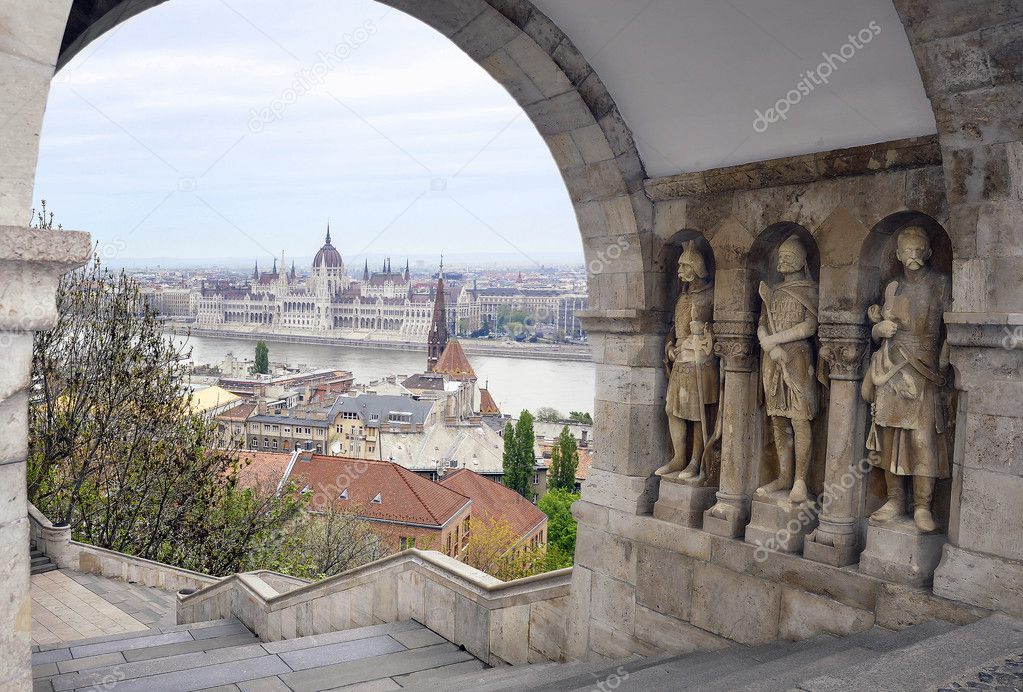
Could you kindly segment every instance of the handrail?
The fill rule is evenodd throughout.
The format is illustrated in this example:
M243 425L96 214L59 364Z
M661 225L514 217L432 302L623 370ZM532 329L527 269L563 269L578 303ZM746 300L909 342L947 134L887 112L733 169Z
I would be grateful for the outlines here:
M537 656L559 661L567 635L567 610L573 570L569 568L504 582L441 553L411 548L314 583L304 583L290 591L280 592L268 582L281 578L290 583L304 581L267 571L234 574L192 593L177 593L178 623L236 617L267 642L410 618L415 619L492 665L525 663ZM539 637L529 636L539 628Z

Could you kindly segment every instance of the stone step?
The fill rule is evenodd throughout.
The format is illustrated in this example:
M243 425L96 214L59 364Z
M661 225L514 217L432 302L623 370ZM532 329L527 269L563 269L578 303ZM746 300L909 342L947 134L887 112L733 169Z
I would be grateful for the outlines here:
M456 677L434 678L433 675L440 675L443 669L422 675L418 680L419 685L412 688L425 690L437 687L435 683L442 682L445 692L464 692L483 689L486 685L503 684L508 681L519 681L532 672L553 668L570 669L579 664L573 663L562 664L550 663L540 663L536 664L515 666L505 666L483 669L478 669Z
M810 692L828 692L853 689L889 690L909 690L926 689L944 681L957 671L966 671L981 665L999 655L1011 655L1023 648L1023 622L1005 615L996 614L977 622L926 638L894 651L880 652L872 659L857 661L839 670L807 678L799 683L798 689Z
M44 555L44 553L36 548L32 548L30 551L30 557L33 558L40 557Z
M579 676L536 688L545 692L567 692L571 690L595 689L603 685L605 689L615 683L618 688L630 690L690 689L711 680L759 665L796 652L813 648L826 641L834 641L835 637L824 636L800 642L777 642L752 647L738 646L713 651L675 656L659 659L652 658L607 665Z
M724 692L734 690L788 690L809 675L815 676L838 670L856 662L874 658L881 652L896 650L955 628L954 624L937 621L931 621L902 631L892 631L877 627L841 638L826 639L806 648L791 647L782 655L770 661L728 674L691 688L705 692Z
M31 566L30 573L32 575L45 573L59 569L57 565L51 562L47 561L46 563L38 565Z
M447 667L444 675L457 675L482 668L482 663L424 626L411 620L263 644L237 620L220 621L170 627L118 638L109 636L74 642L34 654L35 689L47 692L65 692L88 689L104 689L113 680L118 692L158 692L162 690L196 690L210 688L276 690L321 690L366 682L394 688L403 684L387 678L401 677L407 687L435 669ZM439 683L433 682L430 689L436 690Z
M446 643L409 650L395 652L359 660L286 673L279 676L282 681L295 692L314 692L408 674L470 660L472 656L452 643Z

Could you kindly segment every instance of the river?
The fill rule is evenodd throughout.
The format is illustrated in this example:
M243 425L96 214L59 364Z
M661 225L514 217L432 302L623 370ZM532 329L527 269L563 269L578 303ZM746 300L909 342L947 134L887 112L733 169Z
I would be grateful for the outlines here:
M592 412L595 392L595 371L592 362L552 361L476 355L469 358L481 386L489 383L490 390L502 412L517 415L523 408L533 411L542 406L551 406L565 414L574 410ZM294 367L322 368L329 367L351 371L360 384L392 374L411 374L425 370L426 352L391 351L371 348L276 342L270 338L266 339L272 361L286 363ZM250 340L193 336L188 339L194 362L217 365L229 351L239 358L254 359L254 342ZM175 336L179 344L184 338Z

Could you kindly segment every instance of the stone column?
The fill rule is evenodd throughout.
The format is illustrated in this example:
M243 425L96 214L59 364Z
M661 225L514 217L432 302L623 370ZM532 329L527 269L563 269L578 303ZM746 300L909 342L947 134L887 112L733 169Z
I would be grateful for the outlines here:
M649 514L657 495L656 469L667 459L669 439L664 408L666 382L662 365L665 324L662 314L632 309L592 310L579 314L589 337L596 369L596 399L594 403L594 459L582 492L582 500L572 509L577 521L577 547L573 572L567 650L570 659L584 658L592 651L609 651L621 642L634 640L636 602L636 551L631 541L623 536L620 524L607 521L612 512L634 515Z
M870 469L864 466L867 407L860 394L860 385L864 372L869 339L867 329L861 324L820 324L818 332L821 343L820 357L828 363L830 384L825 477L824 489L820 498L819 526L807 539L804 546L804 556L812 560L836 566L844 566L858 562L861 545L861 526L864 513L866 487Z
M715 320L715 353L723 362L725 371L724 394L719 413L723 418L720 479L716 505L704 513L703 531L732 538L742 536L749 518L751 497L757 485L759 472L759 454L757 450L756 401L758 383L754 354L755 321L749 320Z
M28 453L28 414L33 332L51 327L56 317L54 298L58 279L64 272L83 263L89 257L90 241L87 233L33 230L20 227L0 226L0 353L4 354L0 368L0 488L5 489L0 501L0 551L5 557L0 572L0 689L29 689L31 685L30 643L31 639L31 600L29 586L29 524L26 491L26 460Z
M1023 422L1023 247L1019 236L1023 221L1023 119L1019 118L1023 95L1023 72L1020 68L1019 38L1023 31L1023 3L988 0L958 0L954 2L895 0L935 114L942 154L949 213L947 228L953 243L953 308L946 316L951 356L961 393L956 435L949 541L934 576L934 591L942 596L1023 615L1023 514L1019 510L1019 499L1023 494L1023 475L1019 443Z

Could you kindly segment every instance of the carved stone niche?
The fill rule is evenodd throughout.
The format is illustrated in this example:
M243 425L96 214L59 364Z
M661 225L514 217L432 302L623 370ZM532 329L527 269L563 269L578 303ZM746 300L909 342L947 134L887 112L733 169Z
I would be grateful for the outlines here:
M814 239L805 228L785 222L768 228L757 240L764 248L754 248L755 256L768 259L750 272L760 298L756 337L759 347L759 398L762 403L757 423L760 427L759 478L758 487L752 497L750 522L745 531L745 541L766 549L784 552L802 552L805 538L816 528L818 519L817 499L823 479L827 408L826 390L818 380L817 343L819 288L819 254Z
M659 479L658 498L653 507L654 517L686 526L701 527L704 511L713 504L717 490L720 460L721 421L718 413L723 379L715 349L716 337L713 321L714 287L714 253L700 233L684 230L676 234L664 248L663 262L670 278L666 293L671 303L669 314L671 319L664 346L664 370L667 380L665 410L671 442L671 457L655 472Z
M874 476L870 489L877 494L866 498L869 518L865 549L860 557L860 571L885 579L920 586L928 584L939 561L948 523L952 453L957 403L952 371L948 364L943 315L951 306L951 244L940 224L922 213L906 212L890 216L873 228L861 255L861 291L872 298L865 323L870 327L872 348L861 391L871 410L865 452Z

